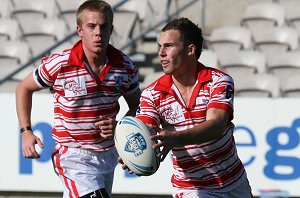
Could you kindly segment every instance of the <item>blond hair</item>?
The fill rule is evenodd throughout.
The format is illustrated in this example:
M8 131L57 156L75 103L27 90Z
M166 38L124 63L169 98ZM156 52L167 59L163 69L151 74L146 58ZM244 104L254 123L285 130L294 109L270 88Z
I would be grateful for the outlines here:
M109 16L111 20L111 25L113 22L113 12L111 6L107 2L100 0L88 0L81 4L76 13L76 21L78 26L81 27L82 23L82 20L81 20L83 12L86 11L99 12L103 13L107 13Z

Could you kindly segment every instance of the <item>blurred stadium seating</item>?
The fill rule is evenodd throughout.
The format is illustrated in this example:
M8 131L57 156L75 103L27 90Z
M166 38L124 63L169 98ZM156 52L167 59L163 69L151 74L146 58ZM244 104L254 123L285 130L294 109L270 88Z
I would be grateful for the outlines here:
M254 33L259 30L268 27L281 26L284 24L285 16L285 12L283 7L277 3L273 2L260 2L248 6L245 11L243 18L242 16L241 24L247 27L252 31L250 32Z
M38 66L40 58L51 53L56 53L66 48L71 47L79 38L76 33L76 11L78 7L84 0L74 0L71 2L64 0L2 0L0 12L0 44L10 46L11 50L7 50L5 46L1 51L0 64L1 62L0 91L14 91L14 85L26 75L34 67ZM142 73L146 74L153 65L159 69L159 64L156 57L157 49L157 36L166 19L190 12L192 10L199 11L200 6L195 8L191 5L200 3L200 1L192 0L181 2L178 0L168 0L164 1L158 0L111 0L109 1L115 10L114 26L115 26L111 39L111 43L125 52L136 62ZM19 45L13 45L12 40L15 43L22 43L23 48L29 49L29 56L27 50L19 50ZM21 60L11 51L18 51L18 55L26 58ZM9 84L14 84L11 86L6 86ZM126 18L126 23L123 22ZM14 57L8 57L13 55Z
M251 75L241 76L236 76L235 81L235 88L236 94L237 96L248 97L271 97L275 98L280 96L280 85L279 78L271 74L249 74Z
M281 85L281 89L283 97L300 97L300 76L298 73L287 78Z
M294 0L275 0L271 1L260 1L247 5L241 15L240 21L240 25L227 25L219 27L215 27L208 36L208 48L216 52L219 67L225 72L229 73L235 79L236 93L237 97L299 97L299 62L300 20L299 15L300 1Z
M251 74L261 73L265 73L266 71L266 57L262 52L254 50L239 50L237 51L232 51L225 53L224 53L219 56L219 63L221 70L222 70L234 77L238 75L239 76L243 76Z
M300 75L300 51L287 51L289 52L281 53L277 54L276 56L272 56L268 57L267 64L268 69L269 73L273 74L279 77L282 83L294 75Z
M246 50L251 48L252 41L251 38L251 33L249 29L241 26L222 26L224 27L215 28L212 32L208 39L208 46L214 51L218 54L220 55L224 53L232 52L233 51Z
M202 63L204 65L209 67L218 68L219 70L218 57L215 51L210 50L206 49L204 50L202 50L200 57L198 61Z
M216 25L209 31L206 27L213 27L206 23L208 14L213 12L218 6L212 7L213 1L197 0L182 1L178 0L110 0L111 5L115 8L114 29L111 39L111 43L125 52L135 61L139 70L142 89L154 77L162 74L157 52L157 38L160 30L168 19L178 16L188 17L203 28L205 35L204 49L199 61L208 66L218 68L232 75L238 88L243 86L244 81L239 79L251 74L272 76L279 80L280 86L274 85L278 89L278 93L267 94L268 97L286 97L285 89L286 85L281 84L293 74L298 74L299 68L299 58L300 22L299 12L300 0L253 0L243 4L237 0L230 0L241 7L236 23ZM1 0L0 15L0 43L3 47L0 51L0 91L14 91L14 86L33 68L38 66L40 58L51 53L57 53L72 46L79 38L74 32L76 28L75 14L78 7L84 0L74 0L70 3L65 0ZM237 96L247 96L252 94L243 94L239 92ZM289 96L299 96L296 94L289 94ZM224 0L223 4L219 1L221 5L226 5Z

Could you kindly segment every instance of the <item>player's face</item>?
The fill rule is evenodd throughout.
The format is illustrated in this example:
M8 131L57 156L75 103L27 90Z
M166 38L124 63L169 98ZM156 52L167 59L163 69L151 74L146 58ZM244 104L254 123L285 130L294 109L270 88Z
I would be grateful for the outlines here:
M112 27L111 20L110 16L106 13L87 11L83 11L81 20L82 24L81 27L77 26L77 31L82 40L85 53L90 53L99 54L104 53L106 49L109 42L110 36L112 31Z
M186 69L185 65L188 54L187 46L186 48L183 43L180 39L180 35L179 31L175 30L167 30L169 31L162 32L160 33L159 44L158 42L159 48L159 56L161 64L163 69L166 74L175 75L181 75L185 73Z

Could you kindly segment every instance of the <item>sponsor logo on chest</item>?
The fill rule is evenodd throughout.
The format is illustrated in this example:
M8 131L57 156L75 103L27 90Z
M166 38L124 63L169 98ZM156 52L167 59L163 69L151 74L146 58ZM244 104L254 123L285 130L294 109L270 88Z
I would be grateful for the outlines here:
M170 124L174 124L182 122L185 120L184 115L182 109L180 105L176 103L172 103L172 104L166 106L162 108L162 110L161 114L165 121Z
M82 76L78 76L80 77L69 78L65 80L63 84L63 88L65 93L65 96L68 97L80 96L87 95L87 91L84 77Z

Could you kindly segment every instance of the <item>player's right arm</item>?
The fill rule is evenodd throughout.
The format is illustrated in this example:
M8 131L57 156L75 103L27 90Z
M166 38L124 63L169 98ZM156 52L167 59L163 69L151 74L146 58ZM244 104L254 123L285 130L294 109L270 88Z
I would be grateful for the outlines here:
M32 100L33 92L38 91L42 89L38 86L37 86L34 80L32 72L17 86L16 91L16 109L20 127L21 128L28 126L31 126L31 118ZM22 138L22 152L24 157L29 158L39 158L40 156L37 152L35 148L35 144L38 144L40 148L44 147L40 139L36 136L35 136L31 130L26 130L21 134Z

